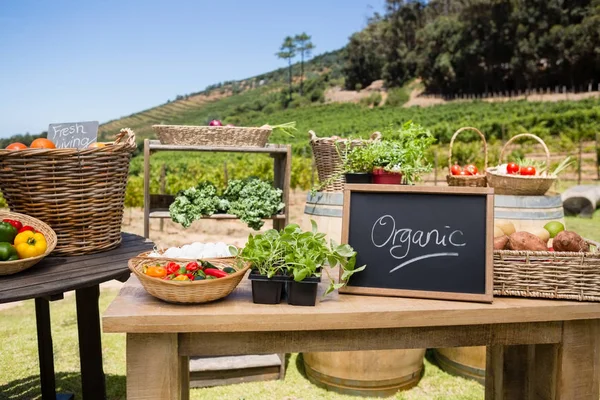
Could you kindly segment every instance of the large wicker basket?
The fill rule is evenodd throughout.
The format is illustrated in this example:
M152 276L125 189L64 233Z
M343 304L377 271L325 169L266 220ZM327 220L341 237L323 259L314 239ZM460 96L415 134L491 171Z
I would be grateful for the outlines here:
M447 182L449 186L474 187L487 187L487 179L485 174L471 175L451 175L453 145L455 140L459 133L468 130L474 131L479 135L483 142L484 160L484 171L488 165L488 151L486 139L482 132L475 128L471 127L463 127L456 131L452 137L450 142L448 154L448 169Z
M508 296L600 302L600 244L587 240L596 250L585 253L576 253L572 252L494 251L494 296Z
M153 128L162 144L181 145L213 146L218 147L265 147L273 129L269 127L241 127L219 126L195 126L173 125L152 125Z
M556 180L556 176L547 174L547 171L540 175L533 176L511 175L507 175L499 173L496 168L487 168L486 173L489 187L493 187L495 194L508 195L535 195L540 196L545 194ZM550 153L545 143L542 139L535 135L527 133L523 133L513 137L506 143L501 152L500 157L500 164L504 159L504 154L508 145L516 139L526 137L534 139L540 143L544 150L546 155L546 169L550 169Z
M8 275L17 273L25 270L35 265L52 252L56 246L57 242L57 237L55 232L45 223L35 218L23 214L4 211L0 211L0 222L4 219L12 219L20 221L25 226L31 226L37 231L43 234L46 240L47 246L45 253L39 256L18 260L0 262L0 275Z
M56 233L58 240L54 255L84 255L116 248L121 243L121 228L125 193L131 157L136 148L134 133L128 129L122 129L114 144L99 148L78 149L72 148L50 149L27 149L15 151L0 150L0 185L3 195L12 211L32 216L46 222Z
M165 264L169 261L182 263L182 259L167 259L163 258L153 259L149 259L145 257L136 258L130 259L128 265L130 270L136 275L147 292L153 296L170 303L204 303L214 301L225 297L231 293L238 285L250 267L249 263L245 265L242 269L225 277L211 280L189 281L180 281L166 280L147 276L143 272L143 266L148 265ZM205 259L218 267L235 266L235 259Z
M377 132L372 133L369 140L358 139L350 140L337 137L325 137L319 138L313 130L309 131L310 141L314 159L318 174L318 178L321 183L320 191L329 192L343 192L345 184L345 179L343 175L343 161L339 154L346 149L346 145L352 147L363 144L369 141L379 141L381 138L381 133Z

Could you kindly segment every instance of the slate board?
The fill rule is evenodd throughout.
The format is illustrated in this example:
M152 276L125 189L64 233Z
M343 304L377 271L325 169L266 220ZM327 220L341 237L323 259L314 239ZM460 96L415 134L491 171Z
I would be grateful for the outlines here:
M368 294L480 301L490 302L492 298L493 212L493 190L486 188L441 188L394 185L348 185L344 194L344 209L342 239L357 251L357 266L368 265L365 270L352 276L346 288L340 289L342 293Z
M97 141L97 137L99 122L97 121L89 121L85 122L63 123L49 124L47 138L53 142L57 148L73 148L82 149L86 148L91 144Z

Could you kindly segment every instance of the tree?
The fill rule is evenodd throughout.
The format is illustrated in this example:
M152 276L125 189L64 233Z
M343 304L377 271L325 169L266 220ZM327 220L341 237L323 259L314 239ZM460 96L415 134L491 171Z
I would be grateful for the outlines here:
M296 55L296 45L293 38L291 36L287 36L284 41L280 48L280 51L276 54L279 58L288 60L289 74L289 101L293 100L292 99L292 63L291 65L292 60Z
M311 41L311 37L304 32L303 33L294 37L294 41L297 50L300 54L301 58L301 65L300 88L300 95L303 96L303 88L304 66L304 60L310 58L312 51L315 47Z

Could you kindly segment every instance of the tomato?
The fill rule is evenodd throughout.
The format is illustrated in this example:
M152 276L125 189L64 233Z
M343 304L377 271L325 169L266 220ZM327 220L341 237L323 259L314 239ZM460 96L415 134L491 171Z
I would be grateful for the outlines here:
M6 150L20 150L27 149L27 146L21 143L17 142L9 144L6 148Z
M462 168L457 164L459 163L455 163L451 168L450 170L452 175L459 175L462 170Z
M518 173L520 169L519 165L513 162L507 164L507 173L510 174L516 174Z
M464 176L469 176L470 174L470 173L464 170L463 170L457 175Z
M145 274L149 276L159 278L163 278L167 275L167 271L165 267L159 266L150 266L146 268Z
M39 138L37 139L36 139L32 142L30 147L33 148L54 149L56 148L55 144L51 141L47 139L43 138Z
M101 142L95 142L87 146L87 148L101 148L106 146L106 144Z
M477 175L478 171L477 167L475 165L469 164L464 169L471 175Z
M521 175L528 176L532 176L536 174L536 171L534 167L532 166L529 166L525 167L521 167L520 172Z

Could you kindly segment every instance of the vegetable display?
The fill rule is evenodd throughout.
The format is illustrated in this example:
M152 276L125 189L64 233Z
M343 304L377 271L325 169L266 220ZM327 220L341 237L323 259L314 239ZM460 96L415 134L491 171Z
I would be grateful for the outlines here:
M47 248L47 244L46 239L42 233L36 232L31 226L23 226L20 221L12 219L4 219L0 224L0 261L12 261L40 256L46 252Z
M232 214L236 216L250 227L256 230L260 229L264 223L263 218L267 218L280 212L284 207L282 200L282 190L274 187L268 182L255 178L249 178L242 180L231 180L222 196L219 196L215 185L210 182L202 182L198 186L181 191L169 208L171 219L187 228L195 221L200 219L204 216L209 216L219 212Z
M349 244L337 244L332 240L329 246L325 239L325 234L317 232L317 224L312 220L312 230L304 233L297 224L289 224L281 232L274 230L269 230L264 233L249 236L247 244L239 253L239 259L250 263L252 268L257 270L260 274L269 277L280 275L292 276L294 280L298 282L310 277L319 277L324 270L330 281L325 295L345 285L347 281L353 274L364 270L366 266L356 267L356 253ZM339 284L332 278L328 269L324 267L328 264L330 268L339 265L343 272Z
M142 272L148 276L161 279L180 281L192 281L218 279L225 277L237 271L235 268L229 267L220 268L205 260L199 260L183 264L170 261L164 265L158 264L156 265L144 266Z

